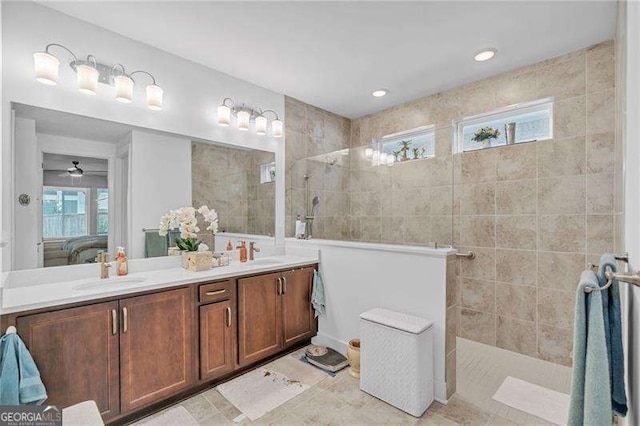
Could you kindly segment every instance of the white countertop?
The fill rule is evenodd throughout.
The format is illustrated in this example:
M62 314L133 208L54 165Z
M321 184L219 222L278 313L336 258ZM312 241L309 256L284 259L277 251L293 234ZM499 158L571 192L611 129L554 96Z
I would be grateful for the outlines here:
M152 290L163 289L188 284L266 272L301 266L318 262L318 257L311 255L281 255L260 258L244 263L237 261L231 261L229 266L198 272L191 272L173 264L169 267L133 272L124 277L113 276L102 281L99 277L99 265L92 265L97 273L94 277L43 283L39 282L29 283L24 280L7 281L2 289L2 307L1 314L5 314L84 301L88 301Z

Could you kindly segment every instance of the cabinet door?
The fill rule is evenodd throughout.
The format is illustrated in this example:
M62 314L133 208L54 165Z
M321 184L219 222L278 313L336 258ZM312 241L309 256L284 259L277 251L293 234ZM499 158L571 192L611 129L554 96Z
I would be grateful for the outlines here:
M230 300L201 306L199 315L200 329L200 377L202 381L219 377L233 370L235 365L233 357L235 344L235 334L233 331L235 327L235 313Z
M162 399L190 386L194 380L193 368L194 360L192 348L194 344L191 317L191 291L187 288L167 291L120 300L122 320L120 337L121 359L121 385L122 411L126 412Z
M278 288L278 282L279 274L268 274L238 280L238 319L239 365L244 366L260 360L279 351L282 347L281 314L280 308L281 304L281 299Z
M48 394L46 404L65 407L87 400L95 400L104 420L119 415L119 348L117 314L118 306L117 302L108 302L53 312L25 316L17 319L17 330L35 361Z
M284 272L282 275L283 281L282 310L284 337L284 345L288 346L305 339L308 339L316 334L317 324L311 304L311 299L313 272L314 268L305 268L296 270Z

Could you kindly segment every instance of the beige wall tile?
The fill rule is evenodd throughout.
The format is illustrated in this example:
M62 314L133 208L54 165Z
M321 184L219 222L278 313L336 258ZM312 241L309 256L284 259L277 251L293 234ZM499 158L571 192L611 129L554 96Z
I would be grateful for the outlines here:
M381 217L363 217L361 223L361 240L369 242L380 242L381 238Z
M565 176L570 175L577 175L585 173L586 168L585 151L585 138L581 136L571 138L559 139L555 139L547 141L542 141L538 143L538 173L539 177Z
M516 216L496 216L496 247L503 248L534 250L536 249L537 219L536 215L520 215Z
M538 143L527 143L524 144L498 148L491 151L497 151L496 168L496 176L498 180L510 180L536 178L537 176L536 154L538 147Z
M536 340L536 324L533 322L518 320L517 319L498 316L497 321L496 334L498 347L512 351L535 357L537 356Z
M505 74L501 76L497 77L495 84L496 98L496 105L498 108L524 102L532 101L537 99L537 77L535 69L526 68L521 70Z
M460 337L495 346L496 342L495 314L475 311L468 309L460 308L459 313L460 317L459 326Z
M456 349L457 323L457 313L458 309L456 305L451 307L446 310L446 320L445 353L447 354Z
M461 236L461 244L466 246L483 247L495 247L495 216L462 216L460 220Z
M533 322L536 320L536 287L524 286L501 283L496 283L496 312L501 315Z
M447 260L446 281L446 307L450 308L457 305L458 299L458 286L457 259Z
M614 223L613 214L607 215L587 215L587 253L600 255L604 253L609 253L613 252L614 244Z
M586 256L582 253L538 252L538 261L537 282L539 287L568 291L569 292L574 291L577 286L581 272L586 268Z
M453 186L449 185L444 185L442 186L435 186L430 188L429 200L430 202L430 211L431 215L452 215L453 211Z
M586 103L586 96L580 96L575 98L555 102L554 109L554 137L559 139L586 135L585 113Z
M582 175L576 176L567 176L556 178L546 178L538 180L538 210L539 214L579 214L585 212L586 194L586 178Z
M537 305L538 313L538 323L552 326L557 328L572 329L573 325L573 317L575 292L570 292L539 288Z
M586 65L587 92L590 93L613 89L615 86L615 46L605 48L591 49L587 52Z
M568 366L572 366L571 354L573 339L572 331L539 324L538 325L538 358Z
M612 131L607 133L604 133L588 135L586 141L587 163L587 173L609 173L614 170L615 154L615 135Z
M585 54L580 55L576 55L566 60L561 63L557 63L550 66L542 66L539 68L537 81L539 98L552 97L559 100L580 96L585 94L586 77L585 60Z
M586 247L585 234L585 215L542 215L538 217L538 249L544 251L577 252L585 252Z
M496 249L496 280L501 282L525 285L536 285L537 259L536 251L531 251L504 249Z
M587 113L587 134L595 134L613 131L615 127L615 90L607 90L607 91L591 93L587 95L586 103Z
M405 226L403 217L387 217L383 216L381 219L381 243L395 243L400 244L404 242L404 230Z
M473 250L477 257L473 260L464 258L460 259L460 272L461 276L471 278L491 280L495 280L496 274L496 251L492 248L475 248L461 247L458 249L462 252Z
M496 180L496 157L495 150L481 150L479 151L468 152L454 155L455 169L454 179L456 183L468 183L491 182Z
M455 394L456 390L457 375L456 366L456 352L455 350L447 354L445 361L445 374L447 398L449 398Z
M457 199L459 199L460 205L460 214L465 215L484 215L495 214L495 183L468 184L463 184L454 186L454 191L459 192Z
M614 207L614 175L610 173L605 174L595 174L587 175L587 203L586 205L588 214L599 213L597 214L613 213Z
M456 245L453 239L453 219L451 215L442 215L438 216L430 216L431 228L431 240L439 244L443 244Z
M537 180L533 179L526 180L506 181L496 182L496 214L535 214L537 209Z
M405 226L405 233L404 242L410 244L419 244L424 245L431 241L431 232L430 217L412 216L406 216L404 220Z
M495 312L495 301L496 297L494 281L482 280L467 278L461 278L461 290L460 303L461 307L468 308L478 311L488 312L492 313Z

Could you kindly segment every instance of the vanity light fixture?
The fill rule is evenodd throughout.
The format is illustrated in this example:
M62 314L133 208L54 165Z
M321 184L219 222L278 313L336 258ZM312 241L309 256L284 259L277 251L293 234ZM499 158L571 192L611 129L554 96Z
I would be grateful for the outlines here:
M161 110L163 106L163 90L157 84L154 76L146 71L137 71L127 74L123 64L116 64L110 67L97 62L93 55L87 55L86 61L78 60L77 56L68 48L58 43L52 43L47 45L44 52L34 53L34 68L37 81L49 85L56 85L58 81L60 60L49 52L54 47L59 48L71 55L73 59L68 65L77 73L77 85L80 92L91 95L96 95L98 90L98 83L106 84L115 86L115 97L117 101L124 103L131 103L133 98L133 90L135 82L132 77L135 73L142 73L148 75L153 82L146 87L146 102L149 109L156 110Z
M369 159L373 157L373 152L374 152L373 148L368 147L370 148L365 148L365 157Z
M491 59L494 58L497 53L497 49L493 48L489 48L483 50L479 52L474 55L474 60L480 62L486 61Z
M389 93L387 89L380 88L382 89L378 89L372 92L372 95L375 97L382 97Z
M238 130L244 131L248 131L252 120L255 124L255 130L257 135L266 135L268 132L268 123L267 114L273 114L274 118L271 122L271 136L278 138L283 137L283 123L276 112L272 110L263 110L257 107L250 107L245 104L238 105L230 98L225 98L217 108L217 113L218 125L225 127L230 126L231 118L233 114L236 118L236 123Z

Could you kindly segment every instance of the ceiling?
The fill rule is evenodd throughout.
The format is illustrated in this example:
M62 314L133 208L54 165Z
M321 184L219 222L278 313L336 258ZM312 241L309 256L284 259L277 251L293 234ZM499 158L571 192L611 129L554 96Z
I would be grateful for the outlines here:
M355 118L456 86L533 63L613 38L615 30L616 1L523 1L343 2L245 2L177 1L105 1L44 2L47 6L174 54L350 118ZM496 47L499 53L494 60L483 63L473 62L473 54L486 47ZM391 91L384 98L374 98L370 93L381 86ZM160 79L162 70L155 70Z
M131 132L132 127L124 124L67 113L59 111L19 104L12 104L16 113L16 117L33 119L36 123L36 133L95 141L113 143L121 143L129 132Z

